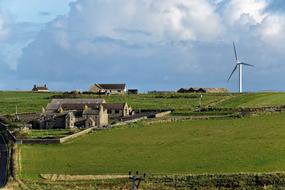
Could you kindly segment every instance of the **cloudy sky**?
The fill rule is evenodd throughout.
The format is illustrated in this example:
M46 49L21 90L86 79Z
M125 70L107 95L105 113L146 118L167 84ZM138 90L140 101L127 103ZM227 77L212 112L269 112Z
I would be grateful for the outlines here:
M239 58L243 61L255 65L255 68L244 68L244 87L246 91L253 91L274 90L285 91L285 67L284 63L285 41L285 0L279 0L47 0L0 0L0 89L14 90L19 89L23 90L32 88L33 84L46 84L53 90L69 90L78 89L87 90L92 83L127 83L130 88L138 88L142 91L153 90L175 90L181 87L226 87L234 91L238 91L238 77L237 72L229 83L227 79L234 66L234 58L232 42L236 42Z

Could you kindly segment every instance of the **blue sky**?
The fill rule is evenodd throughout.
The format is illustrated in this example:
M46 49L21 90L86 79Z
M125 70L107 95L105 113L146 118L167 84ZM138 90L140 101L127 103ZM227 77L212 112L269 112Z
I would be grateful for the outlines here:
M45 23L50 21L59 15L60 15L68 13L69 9L69 3L75 0L29 0L25 1L21 0L1 0L0 2L1 10L6 12L13 18L14 22L26 22L41 23Z
M285 1L279 0L143 0L0 0L0 89L14 90L19 89L23 90L32 88L33 84L46 84L53 90L71 90L78 89L87 90L94 83L113 83L126 82L130 88L137 88L142 91L153 90L176 90L182 87L225 87L234 91L238 91L238 74L234 75L231 81L226 81L234 66L234 56L232 48L232 41L236 42L238 53L241 60L256 66L244 69L244 87L246 91L259 91L268 90L285 91L284 78L285 67L284 63L285 37Z

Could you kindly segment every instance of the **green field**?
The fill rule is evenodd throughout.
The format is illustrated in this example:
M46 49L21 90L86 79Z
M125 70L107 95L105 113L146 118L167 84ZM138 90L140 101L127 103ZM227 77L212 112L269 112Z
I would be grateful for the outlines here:
M27 138L59 138L64 137L71 134L71 130L69 129L55 129L53 130L32 130L27 134Z
M246 108L258 107L277 106L284 106L285 104L285 93L250 93L248 94L243 94L241 95L237 94L234 96L215 105L215 107L235 108L243 107Z
M50 101L49 97L56 94L54 93L42 93L22 92L4 91L0 91L0 115L3 114L12 114L16 112L16 105L18 109L18 113L26 112L30 112L41 111L41 108L46 106L49 101L50 103Z
M78 95L77 98L104 98L108 102L126 102L135 109L164 109L187 110L192 110L199 105L199 94L178 94L174 93L172 94L151 94L129 95L122 96L118 95L110 96L86 95ZM63 95L59 93L44 93L22 92L0 92L0 115L7 114L13 114L16 110L17 105L19 113L26 112L41 112L42 107L46 107L53 97L60 97ZM210 94L204 96L203 100L203 104L206 105L219 101L225 97L231 96L228 94Z
M185 94L172 93L168 94L144 94L136 95L114 96L81 95L77 98L104 98L108 102L126 102L135 109L174 109L178 113L185 113L192 112L199 104L200 98L200 94ZM285 93L252 93L248 94L203 94L202 106L208 106L220 108L254 107L271 106L276 106L285 105ZM40 112L42 107L45 107L55 95L62 95L59 93L43 93L21 92L14 92L0 91L0 115L7 114L11 114L15 113L17 105L19 113L26 112Z
M262 172L285 171L285 113L238 119L209 120L191 121L181 121L169 123L160 123L154 124L140 123L119 128L93 133L75 140L69 143L60 145L21 145L22 172L21 176L26 179L36 179L40 173L73 174L126 174L130 170L134 171L137 170L154 174L224 173L241 172Z

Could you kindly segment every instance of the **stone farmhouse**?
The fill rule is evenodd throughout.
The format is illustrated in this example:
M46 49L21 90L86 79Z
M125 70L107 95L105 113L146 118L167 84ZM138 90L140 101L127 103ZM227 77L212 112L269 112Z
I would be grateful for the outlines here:
M90 88L90 92L101 94L107 94L105 95L116 94L125 94L127 92L126 85L127 84L95 84Z
M191 87L193 88L182 88L177 91L179 93L228 93L229 91L228 89L224 88L195 88Z
M34 85L34 86L32 90L34 92L49 92L49 88L48 90L46 83L44 86L40 86Z
M58 111L53 113L49 112L45 112L44 108L41 114L40 119L33 123L33 128L44 129L51 129L68 128L70 129L76 127L84 128L95 127L100 127L107 126L108 124L108 117L107 110L102 107L104 106L100 105L96 108L89 108L87 105L83 110L79 110L65 111L63 109L59 109Z
M101 127L109 125L109 119L118 119L129 116L133 114L132 108L127 105L127 103L108 103L103 99L53 99L47 106L45 109L43 108L40 118L32 123L33 128L45 129L64 128L71 128L78 127L82 128L95 127Z

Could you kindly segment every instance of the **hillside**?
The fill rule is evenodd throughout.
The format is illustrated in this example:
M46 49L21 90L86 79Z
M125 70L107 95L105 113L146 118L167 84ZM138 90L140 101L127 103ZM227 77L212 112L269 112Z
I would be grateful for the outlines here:
M285 157L285 129L283 125L285 122L285 113L239 119L210 120L198 121L182 121L167 123L150 124L144 123L140 123L120 128L97 132L78 139L70 143L59 145L21 145L22 159L22 177L35 180L40 173L74 174L126 174L130 170L137 170L155 174L219 173L248 172L262 172L285 171L285 164L283 161Z
M114 96L81 95L74 96L80 98L104 98L108 102L126 102L135 109L172 109L178 112L184 112L192 111L199 105L200 99L200 94L183 94L171 93L169 94L144 94L136 95ZM204 94L202 100L202 106L221 107L227 108L248 107L276 106L285 105L285 93L251 93L247 94ZM52 98L65 97L69 97L60 93L43 93L21 92L10 92L0 91L0 115L16 113L16 105L19 113L26 112L38 112L50 102Z

